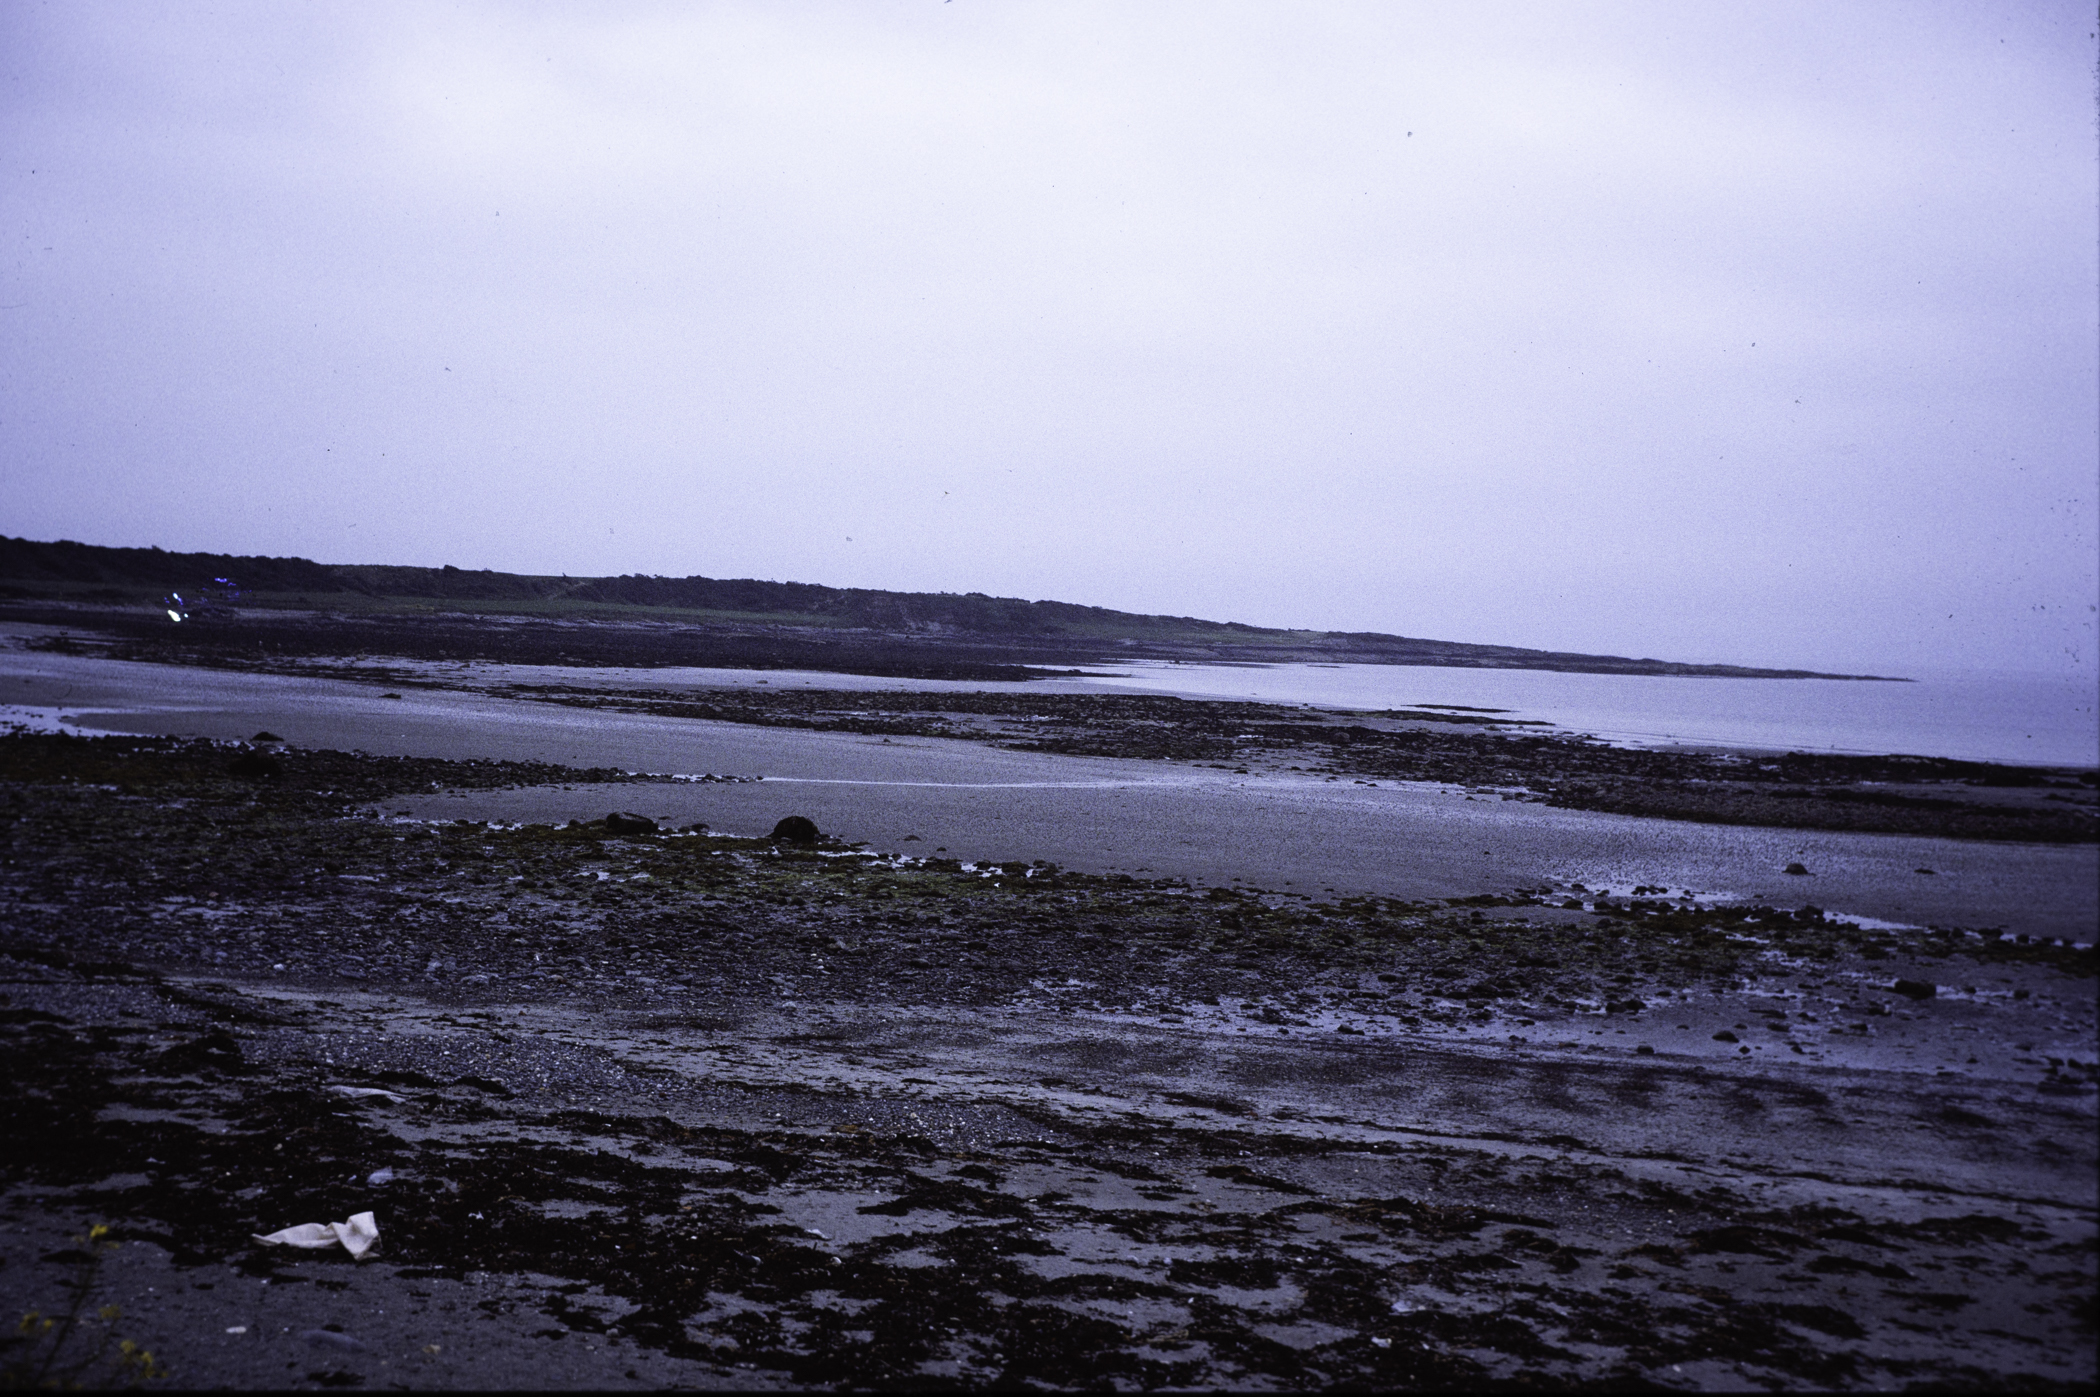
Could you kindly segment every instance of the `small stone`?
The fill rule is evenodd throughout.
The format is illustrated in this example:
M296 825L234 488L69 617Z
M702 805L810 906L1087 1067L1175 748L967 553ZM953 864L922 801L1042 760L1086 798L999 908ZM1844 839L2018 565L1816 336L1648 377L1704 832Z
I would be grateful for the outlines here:
M1712 1035L1714 1041L1726 1043L1735 1043L1740 1041L1738 1037L1734 1032L1724 1029Z
M1652 1045L1644 1044L1639 1044L1634 1049L1635 1055L1654 1055L1655 1051Z
M1809 874L1809 870L1802 864L1798 862L1792 862L1785 866L1784 873L1797 876L1805 876Z

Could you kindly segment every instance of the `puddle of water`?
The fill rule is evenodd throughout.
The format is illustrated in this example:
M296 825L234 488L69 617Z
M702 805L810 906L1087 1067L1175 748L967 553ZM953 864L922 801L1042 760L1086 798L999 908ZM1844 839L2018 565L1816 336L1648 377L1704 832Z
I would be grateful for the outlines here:
M1153 780L1039 781L994 782L878 780L872 779L766 776L758 779L765 784L791 784L808 785L990 790L1009 789L1117 789L1173 785L1185 783Z

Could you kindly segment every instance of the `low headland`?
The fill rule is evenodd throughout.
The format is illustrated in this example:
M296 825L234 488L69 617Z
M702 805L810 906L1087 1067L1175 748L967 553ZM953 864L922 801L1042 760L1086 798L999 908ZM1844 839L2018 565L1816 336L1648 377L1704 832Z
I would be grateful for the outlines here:
M16 619L79 627L124 639L128 656L197 662L258 656L383 654L423 660L636 667L679 666L822 670L863 675L996 681L1134 659L1253 663L1304 661L1758 678L1879 678L1568 653L1377 634L1289 630L977 594L905 593L766 581L640 576L569 578L421 567L320 564L303 559L182 553L0 537L0 613ZM186 627L170 627L161 602L171 592L195 604Z

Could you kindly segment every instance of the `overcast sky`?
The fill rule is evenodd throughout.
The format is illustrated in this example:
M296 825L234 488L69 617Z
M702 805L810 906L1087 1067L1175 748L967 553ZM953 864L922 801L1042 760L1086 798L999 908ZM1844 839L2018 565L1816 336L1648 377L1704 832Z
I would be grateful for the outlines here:
M703 574L1074 600L1145 612L1683 659L1908 672L1943 663L2093 672L2097 636L2095 39L2084 0L1576 4L1001 0L619 4L0 3L0 532L42 539L538 572Z

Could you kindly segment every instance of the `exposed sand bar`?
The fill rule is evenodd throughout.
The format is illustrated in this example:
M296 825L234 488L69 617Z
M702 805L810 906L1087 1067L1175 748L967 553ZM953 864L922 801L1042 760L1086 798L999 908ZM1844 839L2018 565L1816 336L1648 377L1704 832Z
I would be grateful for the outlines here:
M758 785L671 785L437 795L391 805L425 817L556 821L600 816L614 804L681 824L699 820L727 832L762 832L783 814L807 814L829 833L909 853L944 848L958 859L1045 859L1084 871L1139 870L1219 884L1237 877L1262 886L1417 897L1459 896L1573 880L1623 891L1636 882L1735 899L1767 900L1901 923L1988 927L2089 941L2100 918L2100 849L1698 824L1554 809L1429 785L1360 786L1285 775L1251 776L1158 763L1011 752L968 741L875 738L613 713L435 690L407 690L396 700L360 683L188 669L41 653L0 651L0 721L8 705L61 716L78 729L244 739L265 727L296 745L426 757L524 759L670 773L766 776ZM1790 878L1779 871L1798 860L1813 874Z

